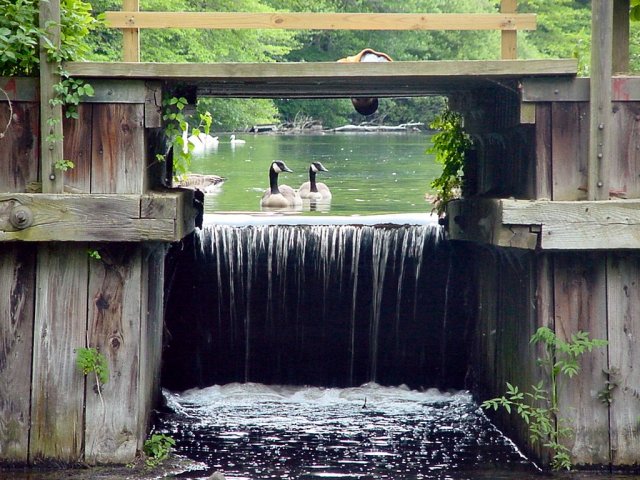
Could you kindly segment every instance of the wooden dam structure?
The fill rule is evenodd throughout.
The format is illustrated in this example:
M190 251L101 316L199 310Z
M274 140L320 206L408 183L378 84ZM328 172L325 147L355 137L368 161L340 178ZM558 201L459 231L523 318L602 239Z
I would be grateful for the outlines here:
M542 378L529 338L539 326L549 326L563 339L582 329L609 341L607 348L595 350L583 358L583 374L560 390L561 413L572 421L576 436L568 444L574 463L586 466L637 467L640 462L640 354L635 340L640 333L640 78L612 74L627 71L629 1L593 0L592 78L577 78L574 60L516 60L516 30L535 28L535 16L516 13L516 0L501 0L502 12L481 16L309 14L215 14L186 16L139 12L136 0L124 0L124 10L106 16L112 27L124 29L124 63L71 62L64 65L71 76L88 80L97 92L78 106L79 120L62 120L61 110L50 106L56 67L43 60L40 78L0 78L0 129L7 125L0 144L0 463L22 465L44 463L125 463L133 460L148 434L151 412L158 395L163 329L164 254L167 246L194 230L193 191L168 187L166 165L156 162L162 127L161 98L178 85L189 85L197 95L269 98L320 98L366 96L448 95L451 107L461 112L475 145L466 160L464 198L448 205L448 239L478 244L473 265L476 326L472 367L474 385L482 399L502 394L507 381L525 388ZM175 65L139 63L139 29L168 27L226 28L501 29L502 59L490 61L445 61L350 64L343 63L191 64L185 69ZM98 395L93 378L81 374L75 363L77 348L95 347L107 357L111 378ZM548 453L530 445L525 425L506 417L497 420L530 453L548 462ZM520 251L520 270L501 268L500 252ZM42 24L60 14L57 0L41 1ZM602 403L597 395L608 380L613 386L610 403ZM54 166L61 159L71 160L76 167L64 172Z

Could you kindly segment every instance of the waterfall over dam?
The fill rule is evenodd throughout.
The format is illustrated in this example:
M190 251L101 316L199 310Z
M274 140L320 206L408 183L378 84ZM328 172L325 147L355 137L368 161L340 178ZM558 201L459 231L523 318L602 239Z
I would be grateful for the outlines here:
M421 224L384 224L283 225L263 224L241 225L210 223L188 239L173 246L167 258L166 325L168 332L164 355L163 386L175 390L233 382L346 387L373 381L387 385L462 387L467 364L469 329L465 308L465 289L460 287L460 270L454 263L464 264L464 258L452 253L452 246L443 240L441 227L432 219Z

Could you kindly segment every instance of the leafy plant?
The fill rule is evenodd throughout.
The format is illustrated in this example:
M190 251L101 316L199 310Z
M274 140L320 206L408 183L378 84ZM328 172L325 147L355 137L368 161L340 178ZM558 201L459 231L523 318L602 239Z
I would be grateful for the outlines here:
M174 439L164 434L153 434L150 438L146 440L143 446L143 452L146 456L145 464L150 468L157 467L160 463L168 458L172 448L176 443Z
M107 383L109 379L109 370L106 357L95 348L91 347L87 348L77 348L77 353L76 362L78 367L85 376L94 373L98 387Z
M90 258L97 260L101 260L102 257L97 249L88 249L88 254Z
M545 347L544 356L538 359L538 364L545 370L548 384L545 389L544 380L532 386L532 392L521 392L518 387L507 382L507 394L482 402L482 408L498 410L501 406L509 413L516 412L528 426L532 443L538 442L553 451L551 467L555 470L572 468L569 448L562 444L562 440L573 436L573 430L566 419L559 417L558 382L561 376L572 377L580 372L579 357L587 352L591 352L593 348L607 345L607 341L600 339L590 339L588 333L580 331L572 335L570 342L559 339L553 331L547 327L540 327L531 338L530 344L542 343Z
M630 5L630 19L633 21L640 21L640 0L631 0Z
M173 148L173 173L174 177L180 177L188 173L191 163L193 147L195 146L188 141L189 127L189 119L185 114L184 110L188 103L185 97L168 97L163 100L163 119L165 123L164 133ZM211 129L212 119L211 113L207 111L203 113L199 113L199 123L191 129L191 134L196 136L202 133L209 135ZM165 157L156 155L156 159L162 161Z
M436 162L443 165L443 170L440 176L431 182L431 186L436 192L436 198L434 203L439 214L443 213L446 203L459 196L462 182L465 152L473 145L468 134L464 132L462 116L456 112L447 109L437 117L430 125L430 129L439 130L432 138L433 146L428 149L427 153L434 154Z
M57 160L54 165L54 168L61 171L66 171L75 167L75 165L72 161L63 159L61 160Z

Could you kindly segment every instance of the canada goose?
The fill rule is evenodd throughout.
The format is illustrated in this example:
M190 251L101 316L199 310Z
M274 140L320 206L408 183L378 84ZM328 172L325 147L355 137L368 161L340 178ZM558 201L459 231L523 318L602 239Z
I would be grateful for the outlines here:
M236 139L235 133L230 136L230 143L233 145L241 145L246 143L245 140L240 139Z
M226 178L212 174L207 174L189 173L182 177L174 186L200 190L207 194L218 192L221 185L225 182Z
M265 191L261 200L261 206L271 208L289 208L302 206L302 201L299 195L290 187L286 185L278 185L278 174L284 172L292 172L283 161L273 161L270 167L269 172L270 187Z
M309 171L309 181L302 184L299 189L299 194L302 199L323 200L330 200L332 196L331 192L325 183L316 183L316 174L319 170L324 172L329 171L319 162L314 162L310 164Z

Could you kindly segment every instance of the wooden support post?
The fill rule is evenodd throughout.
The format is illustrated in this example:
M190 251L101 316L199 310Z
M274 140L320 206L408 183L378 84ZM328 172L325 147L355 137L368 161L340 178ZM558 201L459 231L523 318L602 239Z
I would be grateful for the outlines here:
M123 34L123 62L140 62L139 28L128 28L122 30ZM123 0L123 11L128 11L139 12L139 0Z
M630 0L614 0L613 7L613 50L612 54L613 60L612 70L614 74L619 73L625 73L629 72L629 39L630 25L629 20Z
M517 30L502 30L501 35L501 59L517 59ZM501 13L516 13L517 9L517 0L501 0L500 7Z
M592 7L591 76L590 91L590 130L587 187L587 194L588 200L608 200L609 185L610 155L611 149L609 138L613 120L611 104L612 96L612 83L611 79L612 65L611 55L613 44L613 2L609 0L592 0Z
M41 155L40 175L44 193L63 193L64 178L62 170L55 170L55 162L63 159L62 105L52 105L51 100L55 99L54 85L60 82L57 63L49 61L43 42L40 44L40 96L41 114L40 118L41 132ZM49 39L53 45L60 45L60 0L41 0L40 5L39 22L42 29L46 31Z

